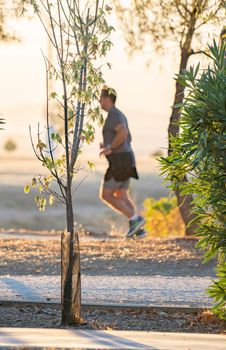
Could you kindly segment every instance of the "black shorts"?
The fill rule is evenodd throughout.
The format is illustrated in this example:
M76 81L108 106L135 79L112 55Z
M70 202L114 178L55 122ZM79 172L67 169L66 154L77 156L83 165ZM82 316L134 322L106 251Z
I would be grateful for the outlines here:
M106 172L104 179L105 181L109 181L112 177L118 182L122 182L126 181L131 177L138 179L138 174L136 168L134 164L134 158L132 153L130 152L123 152L121 153L112 153L111 155L107 156L107 159L109 163L109 167Z

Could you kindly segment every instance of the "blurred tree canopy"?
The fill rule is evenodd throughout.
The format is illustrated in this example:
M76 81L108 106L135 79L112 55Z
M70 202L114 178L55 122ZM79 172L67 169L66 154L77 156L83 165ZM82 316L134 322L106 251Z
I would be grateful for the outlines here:
M8 21L13 18L16 18L18 14L19 4L19 0L0 0L0 42L5 41L3 42L18 40L18 38L15 34L13 30L9 28Z
M180 57L178 70L178 74L183 73L186 69L191 55L201 53L205 50L209 36L215 32L218 36L222 25L222 21L225 17L226 1L224 0L217 1L213 0L130 0L125 7L123 0L115 0L116 12L120 21L129 50L130 54L134 53L150 46L153 49L164 54L169 51L170 46L172 49L172 53L176 54ZM168 153L172 153L172 147L171 138L176 136L179 132L179 126L178 121L180 117L180 110L178 106L183 102L185 87L176 81L174 101L169 123L168 132ZM184 196L176 189L176 194L181 214L186 226L186 235L192 235L195 229L195 225L188 226L190 221L195 218L191 212L193 196L189 195ZM187 176L185 173L183 181L187 183Z
M4 145L4 149L9 152L12 152L16 150L17 146L14 140L10 139L8 139L5 143Z
M0 130L4 130L3 129L1 126L1 125L5 123L3 118L0 118L0 126Z
M173 52L175 52L175 48L185 51L190 55L197 53L206 48L206 42L202 40L206 33L209 33L215 29L215 33L219 31L217 27L221 28L222 24L221 20L224 20L226 1L224 0L148 0L130 0L127 7L123 5L124 1L120 0L115 0L116 12L120 21L129 50L131 54L148 46L154 47L158 51L164 53L173 42Z

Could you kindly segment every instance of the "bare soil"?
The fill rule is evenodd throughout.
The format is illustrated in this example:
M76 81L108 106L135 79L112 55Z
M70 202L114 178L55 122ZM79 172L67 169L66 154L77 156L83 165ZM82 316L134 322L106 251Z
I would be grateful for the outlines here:
M118 311L110 310L97 309L90 311L85 310L81 313L86 323L83 325L77 326L77 328L87 329L114 330L133 330L169 332L207 333L226 334L226 323L220 320L209 311L179 312L180 311L168 312L162 311L157 309L148 311L130 311L122 310ZM61 313L60 309L50 305L46 306L41 306L37 304L37 306L0 306L0 327L58 328L61 328Z
M149 237L143 240L130 241L121 239L117 236L100 238L93 235L88 236L82 233L80 241L81 245L81 268L83 274L94 275L143 275L198 276L214 276L215 263L202 264L202 253L195 248L198 239L190 238L155 239ZM226 329L225 323L221 321L209 311L189 312L166 312L158 309L150 311L107 310L97 309L91 311L83 310L83 317L87 323L81 327L88 329L116 329L172 332L223 333ZM0 275L59 275L61 255L60 248L60 234L37 234L39 239L31 239L31 235L27 232L22 238L14 238L9 234L4 234L4 239L0 239ZM12 306L7 306L3 303L0 307L0 327L60 327L61 313L60 309L50 304L45 306L20 306L16 304Z
M129 240L119 239L118 237L97 239L93 237L82 235L80 240L81 250L81 268L83 274L94 275L141 275L200 276L198 277L208 276L215 277L214 269L216 264L213 261L207 264L202 264L203 253L195 248L197 241L195 238L185 238L159 239L148 238L143 240ZM45 236L40 239L31 239L28 237L23 239L13 238L8 238L0 239L0 274L4 275L8 274L13 275L59 275L61 255L60 248L60 237L54 236Z

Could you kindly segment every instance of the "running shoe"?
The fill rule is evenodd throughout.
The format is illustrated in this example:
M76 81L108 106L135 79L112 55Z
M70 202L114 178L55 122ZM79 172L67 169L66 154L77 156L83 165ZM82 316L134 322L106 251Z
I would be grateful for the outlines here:
M142 228L140 229L130 238L139 239L143 238L147 236L147 232Z
M130 220L129 224L130 226L128 233L126 234L126 238L132 238L134 235L135 234L142 228L145 222L143 217L139 216L138 215L137 219L133 220Z

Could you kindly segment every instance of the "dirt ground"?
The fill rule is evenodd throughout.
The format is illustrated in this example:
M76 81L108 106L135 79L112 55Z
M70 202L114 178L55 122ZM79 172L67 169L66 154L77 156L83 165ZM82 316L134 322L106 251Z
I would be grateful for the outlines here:
M77 327L84 329L117 330L133 330L169 332L207 333L211 333L226 334L226 323L220 320L208 310L197 312L181 312L177 311L171 312L167 312L159 310L139 311L117 310L119 311L109 310L97 309L91 311L83 310L82 315L87 324L85 324ZM20 306L16 305L8 307L0 305L0 327L24 327L53 328L60 327L61 314L60 309L50 305L46 306Z
M116 236L98 238L92 234L88 236L83 233L80 240L81 248L81 268L83 274L92 275L143 275L198 276L214 276L214 262L202 265L202 253L195 249L196 239L190 238L154 239L149 237L142 240L123 240ZM164 312L158 309L146 312L122 310L120 311L97 309L91 311L83 310L83 316L88 324L81 326L87 329L111 329L182 332L223 333L226 329L226 325L215 317L210 311L190 312ZM4 235L4 239L0 239L0 275L59 275L61 254L60 249L60 235L47 233L23 233L23 239L13 237L12 232ZM60 327L61 312L59 308L50 305L44 306L20 306L16 305L8 307L3 303L0 307L0 327Z
M82 235L80 240L81 250L81 268L83 274L94 275L144 275L197 276L201 277L206 276L214 277L214 262L202 265L202 253L195 249L196 239L190 238L154 239L149 238L142 240L126 240L116 237L97 239L95 237ZM61 254L60 249L60 236L42 236L42 239L30 239L29 237L22 239L13 238L9 235L5 238L0 240L0 274L4 275L8 274L13 275L59 275Z

